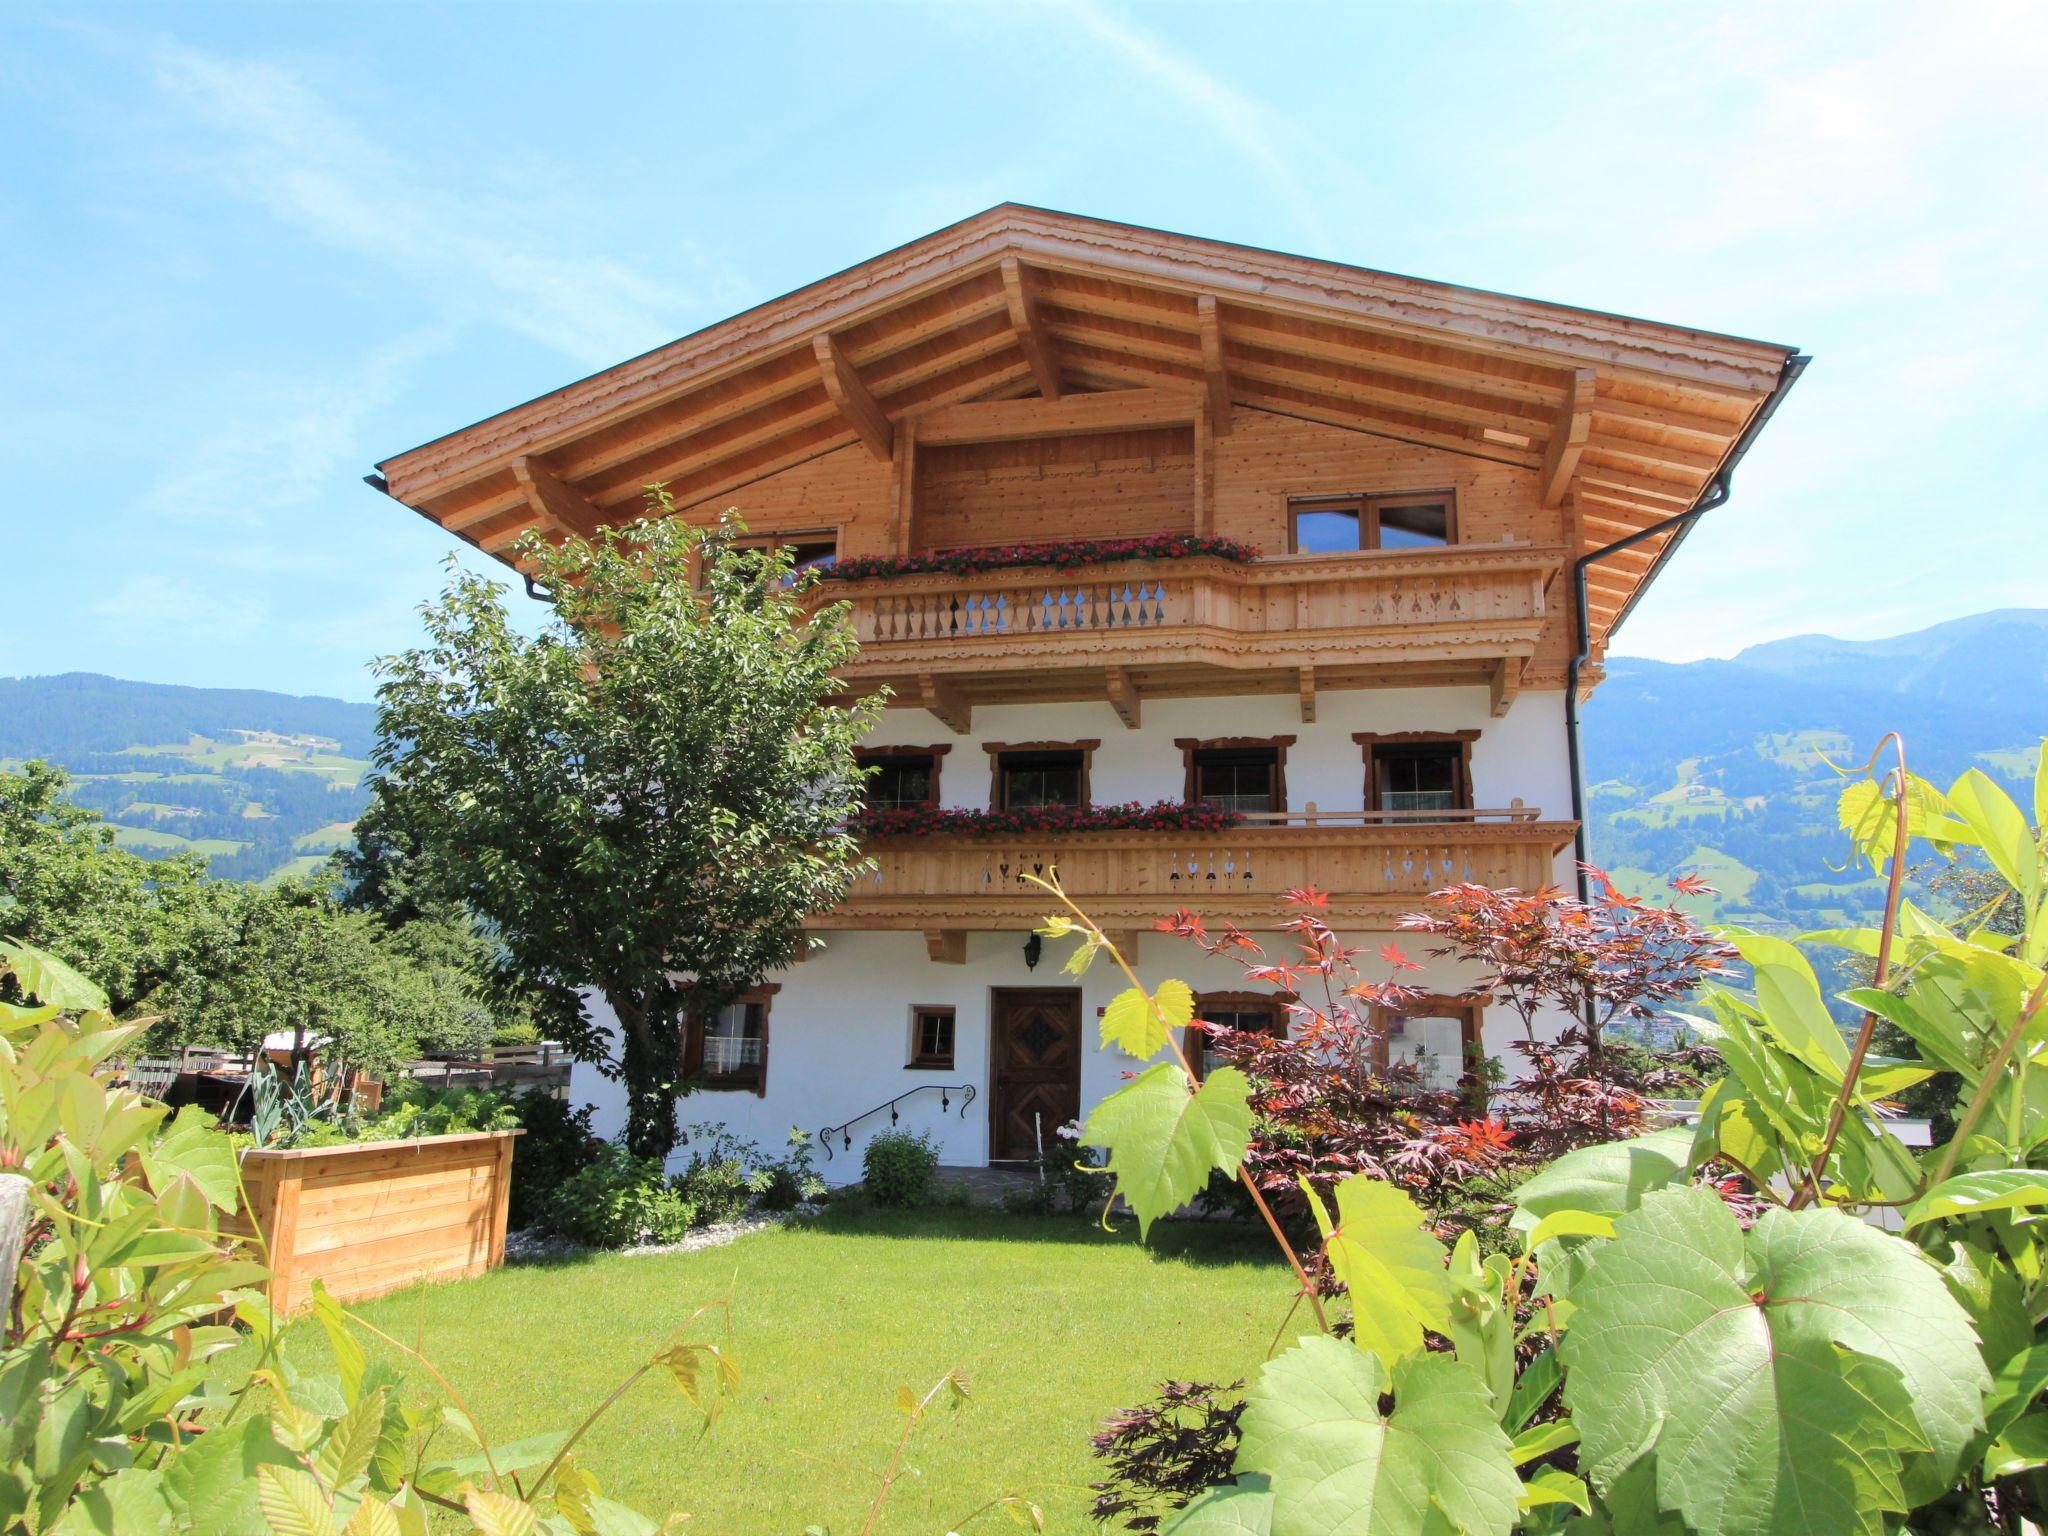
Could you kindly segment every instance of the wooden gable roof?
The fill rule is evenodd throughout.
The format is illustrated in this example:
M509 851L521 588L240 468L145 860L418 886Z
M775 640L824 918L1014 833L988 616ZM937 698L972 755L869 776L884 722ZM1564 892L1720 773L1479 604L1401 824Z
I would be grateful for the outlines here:
M1693 507L1776 391L1795 349L1007 203L379 464L387 492L481 549L503 557L525 529L585 531L635 514L650 482L666 482L681 505L705 500L855 442L888 459L895 422L958 402L1150 386L1204 393L1214 413L1244 405L1519 466L1538 474L1546 505L1569 505L1581 553ZM1662 538L1620 553L1588 572L1594 640L1601 645L1662 555Z

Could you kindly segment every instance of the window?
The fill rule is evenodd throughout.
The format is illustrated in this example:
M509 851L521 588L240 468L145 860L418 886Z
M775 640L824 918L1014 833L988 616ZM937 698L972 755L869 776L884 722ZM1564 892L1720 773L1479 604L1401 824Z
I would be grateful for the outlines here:
M912 1011L909 1069L950 1070L954 1065L956 1013L952 1006L917 1006Z
M991 808L1000 810L1089 805L1089 767L1093 749L1099 745L1099 740L1064 743L986 744L992 758Z
M1354 738L1364 747L1366 766L1366 809L1420 817L1472 809L1469 757L1470 744L1478 732L1467 731L1438 736L1416 734L1387 736L1361 733Z
M867 806L875 811L938 804L939 773L947 745L925 748L890 748L862 750L855 754L859 764L870 771L861 786Z
M1286 811L1285 768L1286 749L1296 738L1288 737L1265 739L1176 740L1184 755L1185 776L1183 800L1191 804L1210 804L1244 813L1269 813Z
M1196 1019L1221 1028L1285 1039L1286 1033L1284 1006L1289 999L1272 995L1228 993L1217 993L1198 996L1196 1004ZM1214 1038L1208 1031L1192 1025L1184 1032L1183 1049L1198 1077L1205 1078L1221 1063Z
M1449 491L1373 495L1297 501L1290 504L1291 552L1302 554L1346 553L1361 550L1403 550L1446 546L1457 541L1455 498Z
M780 986L772 984L754 988L710 1015L692 1014L685 1071L702 1077L706 1090L764 1092L767 1061L769 999Z
M1479 1004L1461 999L1426 996L1403 1009L1375 1008L1373 1018L1378 1034L1376 1049L1381 1072L1397 1067L1413 1068L1417 1087L1432 1091L1462 1091L1476 1097L1479 1092L1482 1043Z
M734 548L755 549L784 549L790 554L794 571L828 567L836 563L838 548L837 530L776 533L742 538L734 541Z

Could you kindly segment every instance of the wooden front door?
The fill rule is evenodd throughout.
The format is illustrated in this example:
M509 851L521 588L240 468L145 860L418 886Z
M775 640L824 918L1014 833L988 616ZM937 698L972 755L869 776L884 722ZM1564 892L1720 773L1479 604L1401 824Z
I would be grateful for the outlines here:
M1078 989L998 989L994 996L991 1048L993 1071L990 1138L991 1160L1029 1160L1035 1156L1041 1134L1047 1147L1056 1146L1056 1128L1078 1117L1080 1104L1081 995Z

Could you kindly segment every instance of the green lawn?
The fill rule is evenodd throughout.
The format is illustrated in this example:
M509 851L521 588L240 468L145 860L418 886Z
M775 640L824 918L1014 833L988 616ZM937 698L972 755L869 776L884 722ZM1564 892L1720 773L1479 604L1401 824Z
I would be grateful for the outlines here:
M834 1212L702 1253L513 1266L477 1280L404 1292L359 1309L379 1327L423 1347L497 1437L510 1439L572 1424L697 1305L729 1294L742 1387L708 1439L669 1380L644 1380L587 1438L584 1460L612 1495L651 1513L688 1512L691 1536L793 1536L810 1523L855 1532L904 1421L894 1404L899 1384L921 1392L954 1365L968 1372L973 1402L929 1421L908 1458L924 1475L898 1482L881 1529L901 1533L941 1532L1004 1490L1031 1491L1055 1532L1091 1532L1084 1485L1097 1475L1086 1437L1108 1411L1147 1398L1158 1380L1252 1376L1288 1306L1292 1280L1269 1246L1241 1227L1164 1222L1142 1248L1130 1223L1109 1235L1084 1218L1024 1219L988 1211ZM328 1353L316 1327L302 1325L291 1335L291 1353L323 1369ZM969 1530L1015 1530L999 1509Z

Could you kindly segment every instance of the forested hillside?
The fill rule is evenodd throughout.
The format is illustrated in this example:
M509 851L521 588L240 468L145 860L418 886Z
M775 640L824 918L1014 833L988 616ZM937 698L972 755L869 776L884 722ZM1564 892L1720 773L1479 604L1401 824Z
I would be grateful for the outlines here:
M149 856L190 850L208 856L214 875L255 881L312 868L348 839L352 823L368 800L362 784L374 731L373 705L248 690L203 689L126 681L90 674L67 674L54 677L0 680L0 766L37 758L65 767L74 777L73 797L114 823L121 844Z
M1943 786L1972 766L2015 785L2026 802L2042 735L2048 732L2048 611L2005 609L1870 643L1808 635L1752 647L1731 660L1676 665L1617 657L1584 716L1592 855L1632 888L1645 887L1677 872L1703 872L1721 891L1701 903L1719 915L1794 927L1832 926L1871 916L1882 901L1879 883L1848 863L1833 811L1841 782L1822 757L1859 765L1887 730L1902 732L1913 770Z

